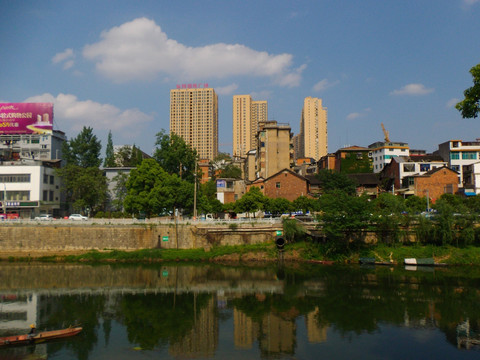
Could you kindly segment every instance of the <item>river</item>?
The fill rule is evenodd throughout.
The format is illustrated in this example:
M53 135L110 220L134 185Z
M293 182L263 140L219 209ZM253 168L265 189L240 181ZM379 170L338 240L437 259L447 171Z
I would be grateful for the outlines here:
M201 264L105 265L0 263L0 336L25 333L32 322L39 330L64 328L73 325L82 325L83 331L75 337L56 342L13 348L0 348L0 359L190 359L194 358L209 359L416 359L480 359L480 269L473 267L431 268L377 267L286 264L262 267L241 267Z

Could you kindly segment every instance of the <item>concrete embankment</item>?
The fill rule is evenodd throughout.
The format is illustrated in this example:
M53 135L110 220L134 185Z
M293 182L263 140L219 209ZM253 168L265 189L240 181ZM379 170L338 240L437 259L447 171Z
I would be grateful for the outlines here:
M208 249L213 246L256 244L273 241L278 231L282 229L282 223L265 223L255 222L239 224L235 223L214 224L202 223L183 224L150 222L129 224L107 223L103 224L89 223L74 224L58 221L47 224L41 224L33 222L15 223L5 223L0 225L0 257L13 256L29 256L55 254L77 253L94 250L114 249L128 251L143 249L163 248L170 249L186 249L203 248Z

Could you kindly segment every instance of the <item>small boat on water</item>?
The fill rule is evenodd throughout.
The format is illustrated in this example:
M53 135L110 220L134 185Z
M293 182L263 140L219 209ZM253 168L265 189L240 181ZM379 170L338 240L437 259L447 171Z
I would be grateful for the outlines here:
M434 258L406 258L404 259L404 263L405 265L424 266L444 266L447 264L439 263L435 263L435 262Z
M377 260L373 257L360 257L359 259L359 263L362 265L393 265L393 261L387 261L389 262L383 261L375 261Z
M70 337L78 334L82 331L82 327L70 327L66 329L47 331L40 332L32 335L26 334L4 337L0 337L0 347L10 346L25 345L33 344L42 342Z

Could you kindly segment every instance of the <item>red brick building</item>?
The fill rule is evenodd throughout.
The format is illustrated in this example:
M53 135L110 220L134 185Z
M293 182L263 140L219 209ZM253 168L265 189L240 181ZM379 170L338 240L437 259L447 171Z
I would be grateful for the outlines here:
M458 173L446 167L441 167L432 170L422 175L414 176L414 194L420 197L428 196L434 203L441 195L446 193L453 194L457 193L458 189Z
M292 201L303 195L307 196L309 192L308 182L306 178L288 169L284 169L265 179L260 178L251 183L248 187L247 192L251 186L255 186L259 187L262 193L269 198L284 198L290 201Z

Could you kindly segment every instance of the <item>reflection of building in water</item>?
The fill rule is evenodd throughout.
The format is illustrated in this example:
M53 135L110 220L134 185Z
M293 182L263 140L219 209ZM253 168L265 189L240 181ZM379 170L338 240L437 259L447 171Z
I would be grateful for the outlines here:
M260 325L261 332L260 339L260 347L263 353L282 353L293 354L296 341L295 339L296 327L295 320L285 320L276 315L270 313L264 316Z
M325 326L323 327L318 324L317 317L319 311L318 306L315 310L307 314L305 318L308 340L311 343L319 343L327 341L327 327Z
M251 318L244 313L234 308L233 317L234 315L234 343L236 348L243 349L248 349L252 348L253 343L258 335L258 324L253 322Z
M18 295L0 294L0 330L20 330L24 331L29 328L29 325L33 323L37 323L38 306L38 300L37 295L33 294L27 295Z
M457 346L459 349L462 348L469 350L480 345L480 333L476 332L471 328L469 319L468 319L457 326L456 330L457 342Z
M218 346L218 320L215 307L216 301L215 297L211 297L208 301L207 306L201 310L192 329L179 341L170 345L169 352L173 356L190 358L199 357L209 357L213 356Z

